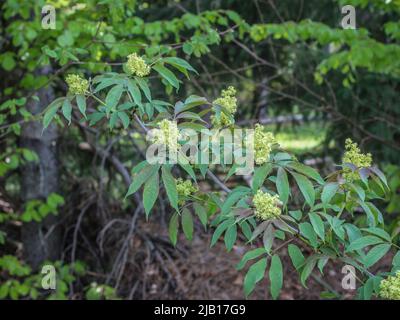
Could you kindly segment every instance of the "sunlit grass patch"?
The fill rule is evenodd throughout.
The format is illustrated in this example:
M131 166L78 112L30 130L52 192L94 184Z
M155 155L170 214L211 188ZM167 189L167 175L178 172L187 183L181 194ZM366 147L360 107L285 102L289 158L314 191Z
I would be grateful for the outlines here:
M326 135L326 129L324 123L302 123L302 124L294 126L290 124L283 125L278 129L276 125L269 125L265 128L274 132L277 140L282 147L284 149L298 155L311 152L317 152L320 147L325 139Z

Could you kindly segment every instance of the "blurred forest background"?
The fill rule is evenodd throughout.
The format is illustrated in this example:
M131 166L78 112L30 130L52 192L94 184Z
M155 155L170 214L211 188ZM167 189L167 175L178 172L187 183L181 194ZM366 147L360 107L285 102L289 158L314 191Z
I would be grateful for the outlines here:
M349 137L358 142L362 150L373 154L374 160L386 173L392 192L391 198L379 204L386 217L388 233L400 229L400 45L400 1L360 0L335 1L321 0L249 0L137 1L133 0L73 1L29 1L3 0L0 5L0 204L0 297L23 298L44 298L49 296L38 287L40 266L46 261L55 261L61 279L53 298L194 299L243 299L243 273L236 271L235 266L243 254L244 246L237 244L231 253L226 253L222 244L209 249L211 231L197 225L193 242L182 239L175 249L168 240L168 221L170 214L164 194L160 194L156 209L148 221L136 209L135 198L123 199L131 180L130 169L144 158L144 142L134 129L126 130L120 123L110 130L101 122L91 129L73 114L71 126L52 124L44 133L40 116L50 102L66 93L65 75L72 72L83 74L88 78L121 66L131 52L151 56L163 51L186 59L200 74L181 79L182 84L178 93L154 82L151 93L173 103L194 93L214 100L223 88L233 84L238 92L237 125L248 126L260 121L273 131L284 148L294 153L299 160L329 173L343 154L344 140ZM307 290L302 287L287 262L285 266L285 284L282 295L283 299L319 299L326 291L343 294L350 298L355 292L340 292L341 266L331 265L324 280L314 276ZM356 7L356 30L345 30L340 26L344 15L340 10L346 3ZM48 3L56 8L56 29L43 29L41 10ZM251 298L260 299L270 298L264 285L259 285ZM205 190L217 188L211 180L200 185Z

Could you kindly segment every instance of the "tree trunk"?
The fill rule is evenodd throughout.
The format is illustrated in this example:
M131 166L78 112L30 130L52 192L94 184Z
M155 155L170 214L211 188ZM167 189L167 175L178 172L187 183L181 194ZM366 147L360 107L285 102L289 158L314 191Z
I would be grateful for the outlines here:
M22 127L20 142L21 147L29 149L35 152L39 158L39 162L28 162L22 169L22 199L25 203L30 200L36 199L41 200L45 200L50 193L58 191L58 180L57 141L57 127L53 124L43 131L42 121L38 120L24 123ZM33 269L37 269L44 260L54 260L58 259L61 251L61 230L57 224L59 217L51 214L40 222L34 222L24 223L22 229L22 237L25 260L31 265ZM52 87L40 88L37 93L40 101L30 100L27 105L27 109L33 114L37 114L43 111L54 98L54 91ZM38 70L37 74L50 74L52 69L48 67Z

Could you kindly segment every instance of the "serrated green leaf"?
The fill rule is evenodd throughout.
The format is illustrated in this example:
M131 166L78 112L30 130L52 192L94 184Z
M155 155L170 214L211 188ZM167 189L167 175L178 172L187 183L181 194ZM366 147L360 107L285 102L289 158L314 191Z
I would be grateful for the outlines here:
M205 229L207 227L208 217L206 210L203 206L196 202L193 205L196 215L198 216L201 222Z
M256 284L264 278L265 270L267 266L267 258L262 258L251 266L248 271L244 279L244 288L245 296L248 297L254 289Z
M159 191L159 177L158 172L155 172L146 182L144 186L143 195L143 203L145 211L147 217L149 216L150 212L154 205L158 197Z
M373 265L377 262L390 250L391 246L391 244L379 244L371 249L367 254L365 257L364 261L364 265L367 269Z
M362 201L366 200L365 199L365 192L363 188L356 184L350 184L351 188L355 191L361 200Z
M53 119L57 112L59 108L58 106L55 106L47 110L43 118L43 128L46 129L49 125Z
M169 168L163 165L162 170L162 178L165 189L169 200L171 205L174 209L178 210L178 195L176 186L176 182L172 175Z
M360 205L363 209L367 216L368 224L371 227L375 227L376 225L377 220L375 216L368 205L368 203L360 200L359 203Z
M270 252L270 250L272 247L275 236L275 229L274 229L272 224L269 224L264 232L263 237L263 241L264 249L268 252Z
M186 208L185 207L182 211L182 225L183 231L185 235L188 240L192 240L193 238L193 228L194 230L193 224L193 220L191 212Z
M131 169L131 173L133 174L137 174L143 169L147 166L149 166L149 163L145 160L142 161L137 164Z
M111 131L114 128L116 123L117 123L118 118L118 114L119 113L115 112L111 115L109 122L109 127Z
M300 224L299 223L299 228L302 235L310 241L310 243L314 248L318 246L317 236L311 224L307 222L305 222Z
M305 260L304 256L298 246L297 246L293 244L289 244L288 248L288 252L294 267L298 272L303 265Z
M228 196L224 202L224 203L221 209L221 214L224 215L229 213L230 212L231 212L233 206L241 199L247 194L247 192L237 191L232 191Z
M349 223L347 223L342 226L346 229L348 236L348 238L350 243L356 240L357 239L362 237L362 235L360 229L354 225Z
M62 112L65 118L68 122L69 125L71 122L72 107L71 103L69 99L65 99L62 105Z
M321 200L324 204L328 204L333 197L336 193L339 187L339 184L335 182L330 182L332 183L327 183L323 188L323 190L321 196Z
M257 191L263 184L266 178L272 169L272 165L267 163L263 165L258 167L257 166L254 172L252 184L252 189L255 191Z
M239 224L241 228L243 234L246 238L249 242L250 240L252 235L252 231L250 225L247 221L244 220L239 223Z
M129 117L128 116L125 112L117 112L118 116L120 119L125 129L128 128L130 121Z
M137 85L136 86L136 82L131 79L127 83L128 90L135 104L140 105L142 102L142 98L141 93Z
M377 168L377 167L374 166L370 168L371 171L375 173L378 177L384 184L389 190L389 188L388 183L384 173Z
M106 114L102 112L96 112L92 113L87 117L90 122L91 127L92 126L102 119L106 116Z
M300 190L304 197L306 202L312 207L314 206L315 198L315 192L312 184L308 178L307 178L303 175L292 172L293 177L295 178L296 182L298 185Z
M152 100L151 93L150 89L146 80L139 77L136 77L135 79L137 84L139 85L140 89L141 89L148 100L150 103Z
M236 269L239 270L243 269L246 264L248 261L256 258L262 255L262 254L266 254L266 250L263 248L258 248L249 251L242 257L241 261L237 264Z
M228 227L234 223L234 220L232 219L228 219L224 221L216 228L212 237L210 247L214 246L217 241L222 234Z
M76 98L77 103L79 111L80 111L85 118L86 118L86 99L84 95L77 95Z
M306 261L303 269L301 273L300 279L303 286L307 288L306 283L307 279L308 279L317 263L317 260L315 256L311 256L313 257L309 257Z
M400 252L399 250L393 258L392 263L393 266L400 266Z
M324 241L325 239L325 229L324 224L321 218L318 214L312 212L310 213L309 214L310 220L316 234Z
M365 283L363 287L363 300L370 300L372 296L374 289L374 280L373 278L369 278Z
M319 270L320 270L320 273L323 274L323 270L325 266L329 260L329 257L328 256L324 256L320 258L319 257L317 265Z
M294 211L289 211L290 216L292 216L295 220L300 221L302 217L302 213L301 210L296 210Z
M271 260L271 264L269 272L270 285L270 289L271 295L273 299L277 299L280 293L283 283L283 279L282 264L280 259L278 255L273 255Z
M161 76L163 78L171 85L177 89L179 89L179 81L173 73L174 72L172 72L164 66L160 64L157 64L153 66L153 69L157 71Z
M113 87L108 93L105 100L106 106L108 111L110 111L116 107L121 97L124 90L123 84L122 86L121 84Z
M197 74L199 73L187 62L187 61L177 57L167 57L162 59L162 61L171 65L178 68L181 72L182 68L189 70Z
M224 239L226 247L228 252L232 249L234 244L236 240L237 234L237 228L236 224L234 224L230 226L225 233Z
M281 167L279 167L277 172L277 176L276 185L279 196L284 205L286 205L289 197L290 189L287 174L285 170Z
M286 165L289 167L306 176L313 179L322 185L324 184L324 180L316 170L311 167L310 167L298 162L290 162Z
M174 213L171 218L169 223L169 227L168 229L169 233L169 237L171 241L171 243L175 246L177 242L177 238L179 225L179 215L176 213Z
M110 78L103 78L100 82L96 87L94 91L94 93L96 93L112 85L119 84L121 84L121 80L120 79Z
M126 195L125 198L134 193L135 193L152 174L159 169L159 166L149 165L145 167L136 175L135 175Z
M51 103L49 105L46 109L47 109L44 115L43 120L43 130L47 128L50 124L57 112L63 102L66 98L62 97L63 98L58 98L56 99Z
M375 235L384 239L389 242L393 241L392 240L391 236L384 230L376 227L373 227L369 228L363 228L362 230L368 233Z

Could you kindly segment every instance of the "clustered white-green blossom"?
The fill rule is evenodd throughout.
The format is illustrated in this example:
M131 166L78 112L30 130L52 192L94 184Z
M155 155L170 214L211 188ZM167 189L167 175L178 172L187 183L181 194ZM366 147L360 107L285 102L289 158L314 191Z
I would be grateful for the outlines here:
M359 169L363 168L370 167L372 163L372 157L370 153L366 154L361 153L360 149L358 147L357 143L353 143L353 142L349 137L345 142L345 146L346 152L345 152L342 160L343 164L346 163L350 163L354 165ZM355 180L359 179L359 175L357 171L353 171L348 167L343 167L343 176L347 182L351 182Z
M253 203L255 207L255 216L261 220L267 220L271 219L276 218L281 214L281 208L279 207L280 201L278 195L271 195L260 190L259 189L253 198Z
M396 275L394 276L390 276L385 279L381 281L380 286L379 294L382 298L386 299L395 300L400 300L400 271L397 271Z
M185 200L181 198L186 198L190 196L192 194L198 191L198 188L195 187L190 180L183 180L182 178L178 178L177 180L176 178L176 186L179 199L180 197L179 204L184 204L185 202Z
M126 68L129 74L136 76L141 77L147 76L150 72L150 66L145 62L143 58L137 55L136 53L133 53L128 56L128 60L126 64Z
M84 94L88 90L89 84L88 80L85 79L78 75L74 74L69 74L65 79L68 85L70 93L75 95Z
M222 96L213 101L213 104L222 106L228 112L233 116L236 113L237 109L237 98L235 97L236 93L236 89L232 86L229 86L227 90L222 90L221 95ZM221 127L231 125L233 124L233 122L225 113L221 112L219 119L215 116L211 117L212 121L212 124L217 127Z
M179 198L180 197L187 197L194 193L198 191L198 189L194 186L193 185L191 180L183 180L182 178L178 178L177 180L176 178L176 185Z
M153 143L161 144L167 146L171 152L176 152L179 148L178 140L180 135L178 127L176 122L166 119L165 119L158 123L159 129L154 129L152 132L153 135L152 140Z
M277 142L272 132L265 132L263 128L260 124L256 124L254 132L254 158L257 165L261 165L269 160L269 157L274 145L278 143Z

